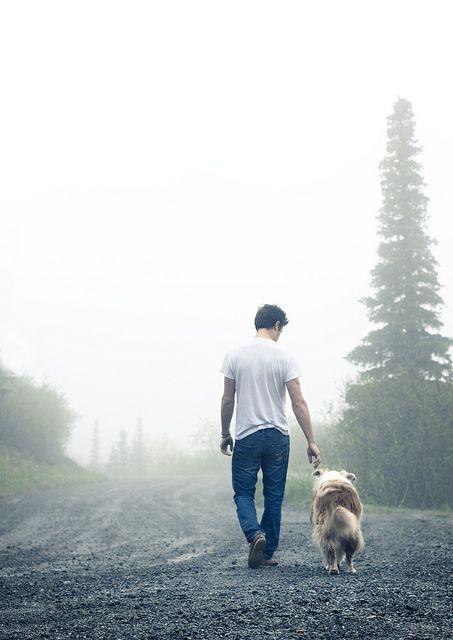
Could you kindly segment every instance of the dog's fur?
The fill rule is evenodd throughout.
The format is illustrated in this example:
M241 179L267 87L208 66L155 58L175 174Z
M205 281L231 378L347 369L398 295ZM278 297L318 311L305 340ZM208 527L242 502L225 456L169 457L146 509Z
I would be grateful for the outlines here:
M364 544L360 521L362 510L362 506L357 492L352 483L356 479L355 475L343 470L339 472L327 469L318 469L313 472L314 482L314 491L311 504L310 521L313 527L313 540L319 547L327 568L330 574L338 574L341 562L346 556L346 570L352 573L356 573L352 559L355 552L362 549Z

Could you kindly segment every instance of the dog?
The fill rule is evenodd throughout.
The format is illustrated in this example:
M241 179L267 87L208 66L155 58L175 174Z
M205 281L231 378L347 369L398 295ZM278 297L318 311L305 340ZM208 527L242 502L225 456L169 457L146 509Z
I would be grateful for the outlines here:
M362 507L358 493L352 483L356 480L356 476L344 470L340 471L325 469L316 469L312 474L314 481L314 491L311 504L310 515L310 521L313 527L313 540L319 546L323 559L327 564L326 568L330 574L339 574L340 564L346 557L346 570L354 575L356 571L353 565L353 556L355 552L363 549L364 545L363 535L361 529L361 522Z

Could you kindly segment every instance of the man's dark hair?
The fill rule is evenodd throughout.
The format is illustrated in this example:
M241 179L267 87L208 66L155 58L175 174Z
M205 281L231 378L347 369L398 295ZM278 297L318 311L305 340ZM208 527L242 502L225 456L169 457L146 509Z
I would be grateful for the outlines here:
M269 329L274 327L277 322L280 322L282 327L288 324L288 320L284 311L276 305L265 304L258 308L255 318L255 326L256 330L263 328Z

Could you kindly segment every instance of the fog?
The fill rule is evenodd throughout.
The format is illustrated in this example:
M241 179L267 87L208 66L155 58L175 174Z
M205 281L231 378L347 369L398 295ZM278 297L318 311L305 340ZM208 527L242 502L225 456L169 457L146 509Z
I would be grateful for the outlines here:
M399 95L412 101L429 204L429 234L439 241L435 249L445 306L443 334L453 336L453 271L451 150L453 142L451 68L453 56L450 3L406 2L225 2L90 2L72 4L57 2L3 2L0 12L1 87L0 203L1 207L0 264L0 358L7 367L60 387L79 416L68 452L81 462L87 461L94 421L98 420L104 457L121 428L133 431L139 415L150 438L167 434L183 448L192 432L204 421L218 422L223 379L219 371L225 350L253 336L253 318L260 303L278 303L290 317L279 344L296 354L303 370L302 387L316 422L340 396L343 383L355 370L343 359L370 328L359 299L369 292L370 270L376 262L376 217L381 201L378 166L385 154L386 118Z

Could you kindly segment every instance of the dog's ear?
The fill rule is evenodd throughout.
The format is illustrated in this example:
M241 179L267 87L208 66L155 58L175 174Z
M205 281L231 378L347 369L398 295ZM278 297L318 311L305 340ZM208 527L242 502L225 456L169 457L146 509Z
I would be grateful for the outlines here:
M322 472L322 470L318 469L317 469L313 471L311 475L313 476L311 477L317 477L321 476Z
M345 470L343 470L339 472L346 477L346 478L352 482L355 482L356 480L356 475Z

